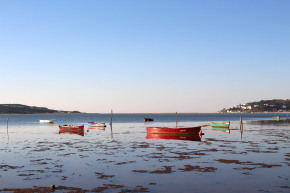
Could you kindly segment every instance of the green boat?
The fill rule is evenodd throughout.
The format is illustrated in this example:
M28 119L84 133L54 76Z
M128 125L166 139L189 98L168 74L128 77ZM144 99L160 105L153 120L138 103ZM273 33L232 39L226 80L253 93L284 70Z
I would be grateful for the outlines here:
M229 128L230 124L230 121L225 121L227 122L211 122L211 126L213 127L222 128Z
M280 120L280 116L273 116L273 119L278 120Z

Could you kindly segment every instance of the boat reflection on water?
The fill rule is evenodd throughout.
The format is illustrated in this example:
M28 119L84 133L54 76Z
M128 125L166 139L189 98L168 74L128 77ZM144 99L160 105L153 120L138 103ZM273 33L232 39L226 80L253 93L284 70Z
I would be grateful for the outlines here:
M197 141L201 141L201 136L197 135L179 135L163 134L150 134L148 133L146 137L146 139L161 139L176 140L180 140Z
M84 136L84 129L72 130L68 130L66 131L59 129L59 134L74 134L82 136Z
M216 131L228 133L230 134L230 129L228 128L224 128L212 127L211 131L212 129L212 131Z
M90 130L98 130L105 131L105 127L88 127L87 130L88 133L89 131Z

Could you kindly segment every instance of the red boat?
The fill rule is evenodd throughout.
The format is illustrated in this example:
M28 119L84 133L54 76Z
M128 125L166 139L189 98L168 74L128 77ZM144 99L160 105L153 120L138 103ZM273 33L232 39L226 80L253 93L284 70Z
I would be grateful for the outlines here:
M154 121L154 119L152 118L144 118L144 122Z
M59 134L62 133L76 134L79 135L84 136L84 125L79 126L67 125L59 125Z
M201 136L202 134L201 130L201 126L197 126L195 127L191 127L177 128L159 127L146 127L147 133L152 134L168 134L185 135L197 135Z
M201 141L201 136L197 135L178 135L162 134L147 134L146 139L163 139L176 140L180 140L197 141Z
M59 130L63 132L67 131L82 130L84 129L84 125L79 126L69 125L59 125Z

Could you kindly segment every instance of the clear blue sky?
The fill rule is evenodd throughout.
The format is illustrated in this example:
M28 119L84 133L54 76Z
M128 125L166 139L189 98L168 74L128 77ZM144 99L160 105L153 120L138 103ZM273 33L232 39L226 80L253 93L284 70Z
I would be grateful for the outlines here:
M217 0L102 0L0 0L0 104L15 103L66 110L78 110L84 112L93 112L108 113L112 108L116 113L141 112L215 112L224 107L228 108L241 103L271 99L286 99L290 97L290 0L245 0L241 1Z

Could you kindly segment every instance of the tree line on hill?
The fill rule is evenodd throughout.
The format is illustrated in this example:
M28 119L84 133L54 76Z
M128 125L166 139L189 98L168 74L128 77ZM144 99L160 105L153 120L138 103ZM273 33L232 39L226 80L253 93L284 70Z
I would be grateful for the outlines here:
M27 106L28 105L16 104L0 104L0 114L36 114L53 113L81 113L78 111L62 111L49 109L45 107Z
M284 99L275 99L271 100L263 100L256 102L251 102L243 104L238 105L227 109L225 108L218 112L225 113L242 113L261 112L289 112L290 110L290 99L282 100Z

